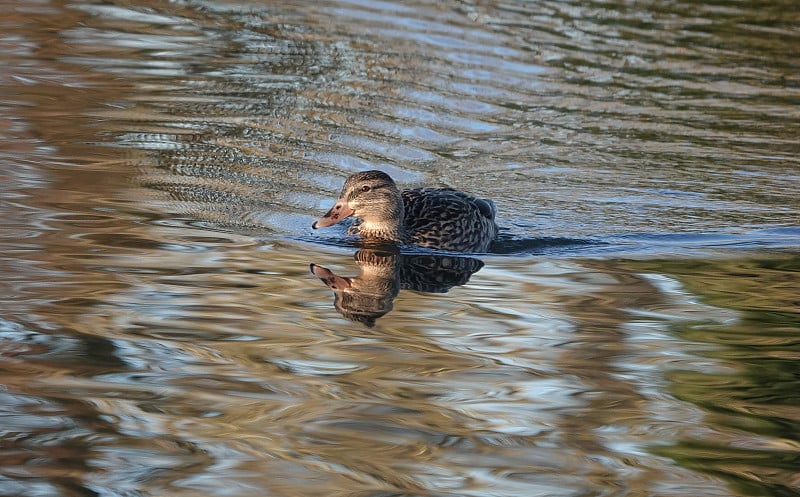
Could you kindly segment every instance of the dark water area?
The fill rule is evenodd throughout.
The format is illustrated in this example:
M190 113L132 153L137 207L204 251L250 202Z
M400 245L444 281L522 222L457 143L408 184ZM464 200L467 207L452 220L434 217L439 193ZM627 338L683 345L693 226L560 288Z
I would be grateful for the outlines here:
M800 12L791 1L761 2L404 2L48 1L0 3L0 286L0 496L690 496L800 496L800 58ZM449 186L495 200L501 235L486 254L454 254L410 247L368 247L337 226L314 232L310 224L330 207L348 174L367 169L386 170L402 187Z

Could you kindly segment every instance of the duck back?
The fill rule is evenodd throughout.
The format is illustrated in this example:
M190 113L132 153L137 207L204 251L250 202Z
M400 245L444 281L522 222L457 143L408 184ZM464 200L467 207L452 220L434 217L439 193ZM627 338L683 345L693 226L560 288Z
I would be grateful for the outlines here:
M497 226L494 220L496 209L492 200L480 199L459 191L451 189L420 188L402 191L405 216L404 227L409 243L421 246L461 252L486 252L497 234Z

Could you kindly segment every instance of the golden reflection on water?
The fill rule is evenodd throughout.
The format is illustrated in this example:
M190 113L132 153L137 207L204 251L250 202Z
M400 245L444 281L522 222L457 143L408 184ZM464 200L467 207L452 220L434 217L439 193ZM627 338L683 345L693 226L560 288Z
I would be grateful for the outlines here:
M51 331L16 329L13 359L6 362L8 392L17 400L32 399L38 406L19 420L25 446L48 432L56 446L81 447L67 453L81 464L68 485L100 485L125 478L129 490L218 493L227 489L241 494L260 488L279 494L301 491L331 495L388 491L417 495L449 488L455 493L588 492L624 481L631 493L659 487L666 494L679 495L687 489L725 496L710 480L682 471L649 450L683 461L664 443L672 440L719 441L729 427L700 421L710 396L682 403L674 398L684 374L731 374L732 362L704 358L705 345L695 337L685 341L674 331L740 322L738 312L700 304L679 280L653 264L557 260L521 261L493 258L464 285L441 295L400 290L393 310L369 328L341 317L331 304L329 291L310 274L302 247L280 244L267 246L226 234L194 251L188 241L205 232L184 226L128 225L128 241L148 237L160 243L115 245L115 256L71 262L43 261L70 271L75 280L70 286L38 288L40 325ZM42 447L39 465L12 463L9 470L49 481L48 470L64 466L63 458ZM347 256L326 255L344 267L354 264ZM102 250L105 237L95 236L95 246ZM116 285L97 286L104 279L116 280ZM708 260L708 273L721 274ZM737 276L730 276L728 288L736 286Z

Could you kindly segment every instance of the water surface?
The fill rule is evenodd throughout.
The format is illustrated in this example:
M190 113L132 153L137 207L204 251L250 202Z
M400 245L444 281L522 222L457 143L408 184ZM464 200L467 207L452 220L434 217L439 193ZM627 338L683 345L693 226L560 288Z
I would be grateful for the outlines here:
M0 494L26 496L291 495L584 496L594 495L727 496L799 495L800 421L798 368L800 208L798 197L800 18L793 3L679 2L642 6L619 2L392 3L388 2L138 2L6 2L0 40L0 152L2 305L0 309ZM344 237L342 227L313 232L309 225L331 205L347 174L372 167L386 171L404 186L436 185L460 188L496 200L502 233L490 253L457 256L417 250L371 251ZM350 282L351 292L332 291L308 269L312 264Z

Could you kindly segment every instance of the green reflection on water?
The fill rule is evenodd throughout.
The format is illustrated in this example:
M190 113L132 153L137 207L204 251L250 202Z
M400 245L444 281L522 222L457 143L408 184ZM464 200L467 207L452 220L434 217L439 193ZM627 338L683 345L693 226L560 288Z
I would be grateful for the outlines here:
M732 490L741 495L795 496L800 488L796 470L800 467L800 361L800 310L797 290L800 285L800 256L788 256L724 260L678 260L632 263L636 271L644 269L667 274L681 281L690 292L712 305L738 311L740 318L734 323L677 324L673 331L682 338L715 346L701 353L725 365L725 371L676 371L668 374L670 393L681 400L693 403L704 411L706 430L698 430L690 437L669 445L654 448L655 453L671 458L684 467L718 476L729 482Z

